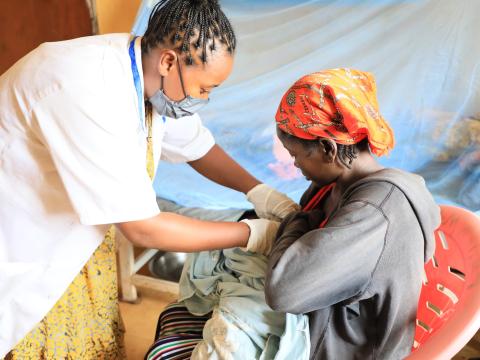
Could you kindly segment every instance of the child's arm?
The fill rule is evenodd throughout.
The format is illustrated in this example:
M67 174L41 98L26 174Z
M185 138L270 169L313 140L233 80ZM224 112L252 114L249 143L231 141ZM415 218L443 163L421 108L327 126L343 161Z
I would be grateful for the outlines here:
M312 230L307 217L298 217L289 224L274 244L270 257L266 277L265 291L267 303L275 310L292 313L306 313L327 307L362 293L368 285L382 251L387 229L387 221L379 210L371 205L359 202L353 202L342 207L325 228Z

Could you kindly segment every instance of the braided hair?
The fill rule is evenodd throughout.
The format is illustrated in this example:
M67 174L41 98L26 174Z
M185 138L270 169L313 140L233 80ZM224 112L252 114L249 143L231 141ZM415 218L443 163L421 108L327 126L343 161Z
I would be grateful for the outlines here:
M349 145L337 144L337 151L340 162L345 166L350 169L353 162L357 157L360 152L368 148L368 141L363 139L360 143Z
M147 29L142 40L142 52L146 53L160 44L167 44L183 56L186 64L191 66L195 61L194 57L198 57L203 65L208 62L208 54L218 49L219 45L224 47L232 55L236 47L236 39L232 26L220 7L218 0L160 0L154 7L149 18Z

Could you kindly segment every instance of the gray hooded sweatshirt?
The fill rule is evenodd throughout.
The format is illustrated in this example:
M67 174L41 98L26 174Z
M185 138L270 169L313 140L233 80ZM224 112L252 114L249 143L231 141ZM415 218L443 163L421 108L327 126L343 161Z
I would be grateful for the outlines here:
M318 229L320 220L324 217L320 210L304 213L291 214L282 224L269 259L265 288L267 303L275 310L297 314L304 313L309 314L311 345L310 359L402 359L409 354L413 343L417 305L421 288L424 263L434 254L434 231L440 224L440 211L420 176L394 169L383 169L356 182L348 188L324 228ZM319 189L312 185L302 197L301 204L305 205Z

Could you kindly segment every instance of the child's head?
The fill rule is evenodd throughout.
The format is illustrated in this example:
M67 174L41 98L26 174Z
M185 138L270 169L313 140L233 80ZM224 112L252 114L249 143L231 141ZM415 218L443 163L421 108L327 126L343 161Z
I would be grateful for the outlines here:
M160 0L154 8L150 16L147 29L142 39L142 54L148 54L154 51L159 52L157 68L162 76L162 80L169 95L175 102L185 97L181 84L182 81L184 89L187 94L197 98L207 98L210 91L224 81L231 72L233 64L233 56L236 46L236 39L232 26L220 7L217 0Z
M371 74L351 69L332 69L304 76L292 85L283 97L276 114L277 134L285 147L295 159L295 163L307 178L321 185L331 183L343 171L352 167L353 163L362 152L372 152L380 156L392 149L394 144L393 132L378 110L375 82Z

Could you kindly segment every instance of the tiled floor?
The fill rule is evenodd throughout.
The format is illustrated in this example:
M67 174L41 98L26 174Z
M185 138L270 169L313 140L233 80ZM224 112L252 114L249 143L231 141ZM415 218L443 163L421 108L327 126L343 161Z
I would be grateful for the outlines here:
M161 295L144 291L141 295L141 301L137 304L120 303L120 307L126 329L126 344L128 360L142 360L149 347L152 343L158 317L161 311L168 303L176 299L170 295ZM464 360L476 358L480 359L480 331L461 352L452 359L457 360Z

